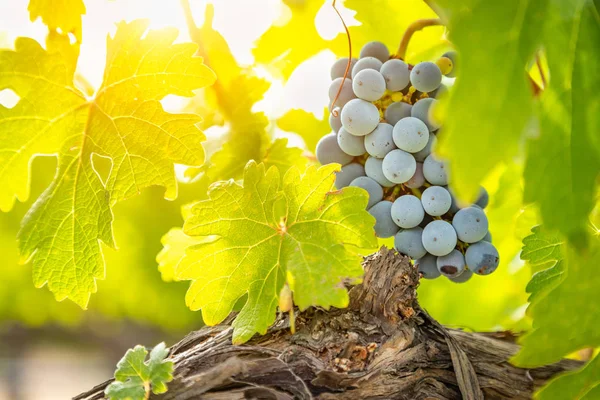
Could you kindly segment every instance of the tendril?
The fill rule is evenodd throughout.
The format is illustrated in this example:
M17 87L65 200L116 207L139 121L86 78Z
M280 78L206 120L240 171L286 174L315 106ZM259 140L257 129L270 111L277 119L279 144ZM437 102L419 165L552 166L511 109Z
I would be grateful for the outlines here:
M352 46L350 33L348 28L341 14L336 6L336 0L333 0L332 6L335 11L340 19L342 23L346 33L348 41L348 60L341 84L337 92L335 97L332 102L330 107L332 115L337 118L339 116L339 112L334 108L334 106L340 95L344 84L347 77L349 73L352 60Z

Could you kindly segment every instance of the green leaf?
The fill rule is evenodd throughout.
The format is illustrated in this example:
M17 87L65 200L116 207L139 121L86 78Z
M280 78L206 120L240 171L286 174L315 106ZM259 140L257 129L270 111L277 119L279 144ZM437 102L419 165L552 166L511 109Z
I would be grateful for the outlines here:
M453 185L459 196L467 200L475 198L480 184L486 175L497 165L511 159L516 155L520 138L529 119L533 101L530 85L526 76L525 68L539 42L539 31L544 24L546 1L528 1L510 0L499 2L476 0L459 1L439 0L437 3L447 10L450 16L449 25L450 38L460 54L460 71L449 97L443 131L436 151L450 160Z
M164 361L169 352L164 343L157 344L152 350L149 359L146 360L148 353L145 347L138 345L127 351L123 358L119 361L114 376L116 380L106 387L105 393L110 400L142 400L147 399L151 391L155 394L165 393L167 389L166 383L172 381L173 361Z
M46 284L58 300L69 298L85 309L91 293L96 291L96 279L104 277L104 265L99 240L114 248L111 225L113 205L152 185L165 186L165 198L174 199L178 193L173 164L201 165L205 158L200 143L205 137L195 125L200 119L193 114L166 114L159 101L168 94L193 96L192 90L214 82L214 74L194 54L196 45L188 43L173 44L178 30L147 31L147 21L118 24L115 36L108 39L107 60L103 84L92 99L86 98L72 83L77 60L76 46L70 46L67 37L50 34L46 51L33 39L17 38L15 50L0 51L0 88L11 87L21 98L12 109L0 108L0 184L5 189L0 194L0 208L5 211L12 207L15 197L23 201L29 196L29 166L31 157L42 154L59 156L59 169L52 183L36 202L24 219L19 238L22 258L33 262L34 283L38 288ZM95 154L111 160L112 166L104 184L94 169L92 158Z
M61 0L57 2L56 0L30 0L28 8L30 15L30 19L33 23L39 16L50 30L60 29L65 34L70 33L74 34L78 41L81 42L82 27L81 16L86 13L86 9L83 0Z
M304 141L308 150L314 153L318 142L320 139L331 131L328 118L330 113L327 107L324 107L323 119L317 119L313 114L302 109L292 109L276 121L280 129L298 134Z
M600 56L598 52L598 38L600 34L600 21L597 9L591 1L577 0L569 2L552 2L546 15L545 46L551 77L549 84L541 95L540 114L540 137L529 142L525 178L525 201L538 202L544 223L550 229L557 229L571 239L579 239L588 222L588 216L594 205L594 196L600 171L600 104L597 100L597 92L594 88L600 86Z
M373 231L374 220L365 209L368 197L364 190L352 187L332 192L336 172L340 166L309 167L302 176L297 168L290 168L281 182L278 169L270 168L267 172L264 165L250 162L245 170L243 186L232 181L216 183L211 187L208 200L196 203L191 209L191 215L185 221L184 232L188 235L212 240L188 248L184 257L175 267L175 280L192 280L185 302L194 310L201 309L204 322L210 325L219 323L228 316L237 300L247 295L247 300L234 322L234 342L239 343L249 340L255 333L263 333L274 320L280 289L286 281L292 289L295 303L302 309L312 306L345 307L348 303L348 295L343 282L358 282L362 274L360 249L374 249L377 244Z
M523 337L521 341L523 346L520 352L515 356L514 361L520 365L528 367L552 363L569 354L584 347L593 347L600 346L600 332L597 327L600 319L600 309L598 300L598 290L600 286L600 275L596 269L600 262L600 241L596 239L591 244L587 250L580 250L568 245L564 246L566 277L551 290L545 290L537 294L529 308L529 312L533 319L534 329Z
M536 399L541 400L585 399L598 399L597 394L599 394L600 384L600 357L597 356L587 364L583 369L562 375L554 379L536 394ZM591 391L596 388L595 396Z

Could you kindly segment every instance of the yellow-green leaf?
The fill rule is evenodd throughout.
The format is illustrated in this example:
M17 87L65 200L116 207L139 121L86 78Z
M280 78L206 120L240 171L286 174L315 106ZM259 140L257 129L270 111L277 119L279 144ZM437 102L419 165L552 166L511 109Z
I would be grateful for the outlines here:
M295 133L302 137L308 150L314 153L317 144L320 139L331 131L328 118L330 113L326 106L322 119L317 119L313 114L302 109L294 109L287 112L287 113L277 120L277 125L283 130Z
M28 8L31 21L35 21L39 16L50 30L55 30L60 29L63 34L71 33L74 34L78 41L81 42L82 27L81 16L86 13L86 9L83 0L30 0Z
M69 298L84 308L96 288L95 279L104 277L104 265L99 240L114 247L111 228L112 214L111 207L117 202L132 196L151 185L165 186L165 198L174 199L178 193L173 164L201 165L205 158L200 142L205 138L195 125L200 119L192 114L169 114L163 110L160 100L168 94L192 96L193 90L212 83L215 75L194 54L197 46L189 43L173 44L178 30L147 31L147 21L119 23L115 36L108 39L107 62L102 86L90 100L73 85L73 75L77 59L75 49L64 36L50 35L46 51L32 39L18 38L14 50L0 51L0 88L11 88L21 99L11 110L0 106L0 184L5 188L0 195L0 207L4 210L11 208L15 197L25 201L29 190L29 161L35 154L59 155L59 169L52 184L36 202L24 220L19 236L22 258L32 260L34 283L39 287L46 283L58 300ZM113 166L103 183L94 168L92 159L94 155L109 158Z
M192 280L185 302L194 310L201 309L204 321L210 325L219 323L228 316L239 299L247 295L247 300L234 322L234 342L239 343L249 339L256 333L264 333L274 319L279 293L286 281L293 292L294 301L302 310L312 305L344 307L349 301L343 282L356 282L362 275L361 259L358 249L373 249L377 243L372 228L374 220L365 210L367 195L362 189L352 188L332 192L338 166L309 167L302 176L297 168L290 168L281 183L278 169L270 168L267 172L264 165L250 162L246 168L242 186L231 181L215 183L209 193L210 199L194 204L183 228L187 235L213 239L208 243L202 243L188 248L184 257L174 269L175 280Z

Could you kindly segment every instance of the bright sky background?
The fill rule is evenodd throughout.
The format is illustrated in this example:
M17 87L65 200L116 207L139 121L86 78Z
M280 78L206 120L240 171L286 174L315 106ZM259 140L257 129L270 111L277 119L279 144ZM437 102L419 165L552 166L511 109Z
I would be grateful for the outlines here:
M95 88L101 84L106 52L106 36L115 32L117 22L124 20L128 21L140 18L149 18L152 29L173 26L180 29L179 41L189 41L183 12L178 0L85 0L87 12L83 17L83 38L78 66L78 70ZM214 27L225 37L233 53L241 64L250 65L253 61L251 50L256 39L273 23L279 23L290 17L289 9L279 0L189 0L197 25L203 24L204 10L206 3L214 3L215 9ZM329 67L334 62L334 55L329 51L324 51L300 65L286 84L276 80L272 82L271 88L263 100L257 105L257 109L264 111L271 117L278 117L290 108L303 108L321 118L323 109L328 103L327 90L330 82ZM0 47L12 47L17 36L29 36L44 44L47 29L40 19L32 23L27 10L28 0L0 0ZM317 27L324 38L332 38L343 29L331 6L327 4L321 10L316 19ZM352 12L342 8L345 20L351 25L356 25ZM256 73L272 80L267 71L259 68ZM164 104L168 110L178 107L177 99L173 99L173 104Z

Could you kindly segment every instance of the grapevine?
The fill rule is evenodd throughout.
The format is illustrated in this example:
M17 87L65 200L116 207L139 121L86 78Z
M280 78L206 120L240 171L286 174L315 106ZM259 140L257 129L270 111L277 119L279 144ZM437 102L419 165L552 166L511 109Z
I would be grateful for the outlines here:
M442 275L457 283L467 282L473 274L487 275L495 271L499 264L499 252L491 242L487 217L484 210L488 202L488 192L481 186L479 197L471 204L462 203L453 192L448 171L449 163L434 152L438 136L444 133L435 113L440 98L451 88L460 66L456 51L448 51L433 62L425 61L412 65L404 61L407 45L413 33L424 27L443 24L439 18L414 22L406 31L396 54L391 54L385 44L375 41L367 43L361 50L358 58L347 57L338 60L332 65L330 73L332 82L329 88L331 115L329 120L332 131L317 143L316 156L321 164L338 163L343 166L336 179L337 190L352 185L365 189L369 194L368 211L376 219L375 232L379 238L393 237L396 250L412 258L424 278L433 279Z

